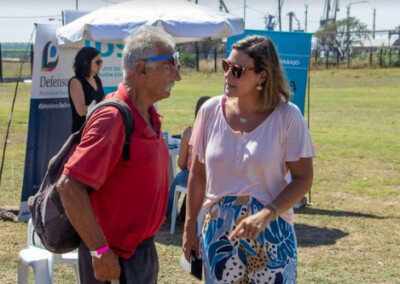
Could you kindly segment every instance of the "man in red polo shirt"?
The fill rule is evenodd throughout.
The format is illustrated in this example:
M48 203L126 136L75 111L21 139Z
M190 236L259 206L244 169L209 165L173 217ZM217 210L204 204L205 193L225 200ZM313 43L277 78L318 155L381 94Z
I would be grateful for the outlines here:
M99 283L119 278L121 283L149 284L157 283L158 267L158 259L154 241L154 236L164 220L168 191L168 166L169 156L168 149L161 131L161 117L153 106L155 102L169 97L175 82L181 79L177 67L179 63L178 53L174 53L174 42L171 36L152 27L146 27L124 41L123 60L124 79L115 93L108 95L106 99L113 97L124 101L131 109L135 123L135 129L130 142L130 161L124 161L121 157L125 136L122 116L115 107L105 107L98 110L91 116L84 130L80 144L65 166L58 188L69 219L82 239L79 250L79 266L81 282L86 284Z

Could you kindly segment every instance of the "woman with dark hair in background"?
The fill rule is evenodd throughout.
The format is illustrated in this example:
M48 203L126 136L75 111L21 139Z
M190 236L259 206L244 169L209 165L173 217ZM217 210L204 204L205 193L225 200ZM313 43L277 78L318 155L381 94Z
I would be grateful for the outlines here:
M82 47L76 55L73 67L76 75L69 80L68 90L72 113L72 132L78 131L84 123L87 112L88 105L94 100L99 103L105 96L101 81L98 75L101 69L102 61L99 51L92 47Z
M274 44L269 38L260 36L249 36L233 44L229 57L222 61L226 86L225 94L208 100L199 111L193 130L190 142L193 147L193 158L188 181L187 208L183 241L183 251L187 260L193 253L200 258L200 247L205 269L205 283L281 283L292 284L297 283L297 243L293 223L293 207L311 188L313 177L313 147L307 126L298 108L290 102L290 92ZM201 244L196 233L196 220L202 206L206 213L203 226Z

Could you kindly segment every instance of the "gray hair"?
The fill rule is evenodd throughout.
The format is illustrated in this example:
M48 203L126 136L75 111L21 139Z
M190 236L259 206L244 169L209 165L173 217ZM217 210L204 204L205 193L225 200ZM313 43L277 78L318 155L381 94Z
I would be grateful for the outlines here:
M174 50L175 46L175 42L172 36L167 33L152 26L147 25L138 29L133 35L129 36L124 39L125 45L123 50L122 57L123 76L126 83L126 78L129 73L133 68L136 61L142 59L151 57L159 55L159 51L161 48L165 48Z

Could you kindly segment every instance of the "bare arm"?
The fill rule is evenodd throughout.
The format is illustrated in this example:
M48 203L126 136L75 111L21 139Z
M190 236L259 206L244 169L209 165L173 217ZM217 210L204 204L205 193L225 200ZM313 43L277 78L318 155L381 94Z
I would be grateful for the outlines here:
M188 154L189 142L191 134L191 128L189 127L187 127L183 133L181 141L179 154L178 161L178 165L181 170L184 170L187 166Z
M288 210L294 206L311 188L313 180L313 165L312 158L300 158L300 160L293 162L288 162L286 163L291 173L292 181L282 192L274 201L274 203L278 208L280 212L284 212Z
M80 116L85 116L87 113L87 108L88 108L85 104L85 100L83 88L81 83L78 79L74 78L73 78L70 83L69 88L70 95L76 111Z
M186 259L189 260L191 250L195 251L197 257L200 257L200 253L199 249L198 238L196 232L196 222L203 203L205 197L206 177L205 165L198 160L198 156L196 154L193 158L193 163L190 171L188 183L188 188L185 227L184 226L183 243L182 248Z
M292 175L292 181L273 202L280 212L285 212L294 206L310 189L312 185L313 175L313 169L312 158L301 158L300 160L293 162L288 162L286 163ZM235 237L245 237L253 239L257 238L259 233L275 218L274 211L268 208L265 208L257 213L242 220L228 238L232 239Z
M59 192L69 220L85 243L89 250L96 250L106 245L107 241L104 236L102 231L97 222L90 201L86 186L80 182L63 174L57 185L57 189ZM102 255L100 259L93 257L92 260L95 276L97 279L102 281L114 279L118 279L120 274L120 268L117 256L110 250Z

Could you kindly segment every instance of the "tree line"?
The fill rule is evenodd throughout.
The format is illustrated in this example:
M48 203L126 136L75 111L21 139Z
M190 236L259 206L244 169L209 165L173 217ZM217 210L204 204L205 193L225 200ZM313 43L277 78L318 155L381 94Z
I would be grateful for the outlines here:
M27 47L29 43L27 42L1 42L1 46L3 50L25 50Z
M351 55L352 49L357 46L362 47L366 40L370 40L373 34L373 32L367 29L367 25L363 23L355 17L351 17L334 22L328 23L319 28L313 35L318 39L318 44L339 55L342 60ZM398 39L394 44L394 45L398 44Z

